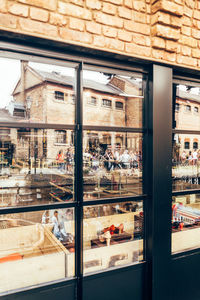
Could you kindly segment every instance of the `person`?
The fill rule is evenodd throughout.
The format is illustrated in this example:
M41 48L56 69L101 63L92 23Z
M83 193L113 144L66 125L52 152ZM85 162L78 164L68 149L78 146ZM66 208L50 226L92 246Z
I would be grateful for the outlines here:
M49 212L48 210L44 212L42 216L42 224L48 224L50 219Z
M58 169L60 170L64 170L65 166L64 161L64 157L63 150L60 150L56 158L56 159L58 163Z
M196 165L197 164L198 154L196 149L193 153L192 158L193 156L193 165Z
M60 229L60 225L58 219L58 212L59 211L55 210L51 221L52 221L53 225L53 233L56 237L58 239L61 241L63 240L61 234Z

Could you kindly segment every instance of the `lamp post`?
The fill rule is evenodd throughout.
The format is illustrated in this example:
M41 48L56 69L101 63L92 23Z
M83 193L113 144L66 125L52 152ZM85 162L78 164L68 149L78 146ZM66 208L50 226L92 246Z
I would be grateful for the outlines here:
M30 121L30 114L31 104L32 100L30 96L27 96L26 99L26 119L29 119ZM31 142L30 139L31 137L30 136L31 132L29 128L29 142L28 157L28 161L29 169L28 174L31 174L31 163L30 158L31 152L30 145L31 147L30 142Z

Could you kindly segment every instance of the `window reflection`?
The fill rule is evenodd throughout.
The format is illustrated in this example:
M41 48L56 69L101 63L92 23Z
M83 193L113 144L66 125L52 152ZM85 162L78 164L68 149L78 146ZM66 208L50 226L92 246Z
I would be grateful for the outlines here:
M196 248L200 246L200 241L199 237L200 231L200 194L188 194L190 195L185 195L173 197L172 206L172 252L178 252L186 250L190 250Z
M3 215L0 216L0 293L10 290L16 289L51 281L58 280L74 276L74 209L68 209L33 212Z
M199 112L200 106L200 87L181 85L177 85L176 88L176 97L174 108L175 106L175 112L174 116L175 120L175 126L173 126L177 129L190 130L199 130L200 128L200 116Z
M142 193L142 135L137 133L126 133L106 132L84 131L83 146L83 162L84 170L83 168L84 180L84 199L90 200L97 198L105 198L121 196L130 196L137 195Z
M173 165L172 169L173 187L174 190L182 190L198 188L200 187L200 149L198 148L200 144L200 136L196 135L180 134L175 134L173 141Z
M57 201L62 202L68 201L73 199L74 165L74 157L73 132L69 130L39 129L25 128L2 128L0 132L0 196L0 206L11 206L32 205L50 203Z
M84 91L83 96L83 119L84 125L103 126L131 127L142 128L142 112L143 100L142 77L138 75L134 75L131 77L105 73L88 71L83 71L83 87ZM89 104L93 104L93 107Z
M49 123L64 124L74 124L75 114L75 108L72 104L73 101L72 96L74 93L74 75L75 73L73 68L55 66L24 61L5 59L0 59L0 83L2 102L1 100L0 117L0 121L11 122ZM12 69L12 76L7 77L6 68Z
M142 202L126 202L124 203L110 204L104 205L84 207L83 239L84 253L83 257L84 263L84 273L92 272L101 270L122 265L126 265L144 260L143 259L143 207Z

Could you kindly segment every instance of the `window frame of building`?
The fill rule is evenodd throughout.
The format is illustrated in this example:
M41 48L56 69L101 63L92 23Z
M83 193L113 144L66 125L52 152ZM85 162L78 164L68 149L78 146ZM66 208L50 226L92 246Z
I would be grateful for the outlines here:
M87 103L88 104L93 106L97 106L97 97L93 96L92 96L88 98Z
M187 112L191 112L191 105L186 105L185 108L186 113Z
M60 145L64 144L64 146L67 142L67 135L66 130L55 130L55 144L62 144Z
M184 149L189 150L190 148L190 142L186 141L184 143Z
M76 279L82 276L82 252L83 254L82 241L83 237L80 233L80 230L83 223L82 210L85 206L92 205L98 206L104 203L106 199L100 199L93 201L83 201L83 183L82 168L83 164L82 151L82 139L83 129L87 131L87 126L79 126L82 122L82 111L81 106L83 91L82 80L82 65L78 60L72 63L76 69L76 79L78 83L74 95L74 104L76 104L76 125L48 124L40 123L36 124L28 122L25 119L23 123L8 122L7 127L11 126L11 128L29 128L32 130L42 129L65 130L69 129L75 132L75 188L75 201L71 202L29 206L28 204L25 209L26 212L39 211L51 209L68 208L74 208L76 212L75 217L76 230L77 235L76 240L77 246L75 252L77 258L75 278L71 279L67 278L63 279L66 284L72 280L76 281ZM144 188L142 195L131 195L128 197L122 196L120 198L107 198L106 203L111 204L121 202L132 202L143 201L143 206L147 196L144 191L148 189ZM137 132L142 134L145 136L144 141L147 137L147 133L143 127L137 128L123 128L96 126L96 130L102 131L127 132ZM67 58L64 64L61 58L54 59L47 51L47 57L38 55L34 58L34 62L42 63L47 62L53 64L59 65L59 61L62 66L68 66L69 58ZM26 54L22 54L17 48L13 56L13 57L19 59L30 61L33 59L33 54L31 50ZM131 74L135 72L135 67L126 69L126 67L122 65L119 70L115 65L112 72L121 72ZM142 66L140 69L136 68L136 72L142 74L144 82L147 83L147 73ZM13 207L12 209L13 213L19 213L25 210L23 207ZM1 214L8 214L11 210L6 208L1 208ZM94 64L95 68L102 68L101 64L97 65L95 61ZM135 269L136 265L134 263L127 266L134 269ZM0 128L5 126L5 122L0 122ZM138 265L142 267L143 263L138 261ZM128 267L123 265L119 267L123 269ZM108 270L102 270L97 273L103 273ZM55 284L47 282L45 286ZM145 236L143 239L143 243L145 246ZM146 259L145 252L144 253L144 263ZM25 290L29 291L30 287L25 288ZM8 57L5 55L0 55L3 57ZM85 68L88 64L84 64ZM111 105L112 109L112 102L110 99ZM36 289L41 287L39 285ZM106 66L109 63L105 63ZM63 280L59 281L63 283Z
M198 149L198 142L193 142L193 149L196 149L194 150Z
M194 113L197 114L199 113L199 109L196 105L194 108Z
M121 101L116 101L115 104L115 109L118 110L124 110L124 103Z
M107 108L112 109L112 100L104 98L102 100L102 107L103 107Z
M54 91L54 96L55 100L59 101L64 102L65 98L64 100L65 97L64 92L59 91L55 90L57 91Z

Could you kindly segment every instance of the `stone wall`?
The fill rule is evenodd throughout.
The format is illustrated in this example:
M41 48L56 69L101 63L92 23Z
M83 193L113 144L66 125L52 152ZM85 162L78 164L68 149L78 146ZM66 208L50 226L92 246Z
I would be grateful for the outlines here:
M198 69L200 68L200 0L107 0L20 0L16 1L12 0L0 0L0 29L30 35L41 37L64 42L108 51L137 57L162 61Z

